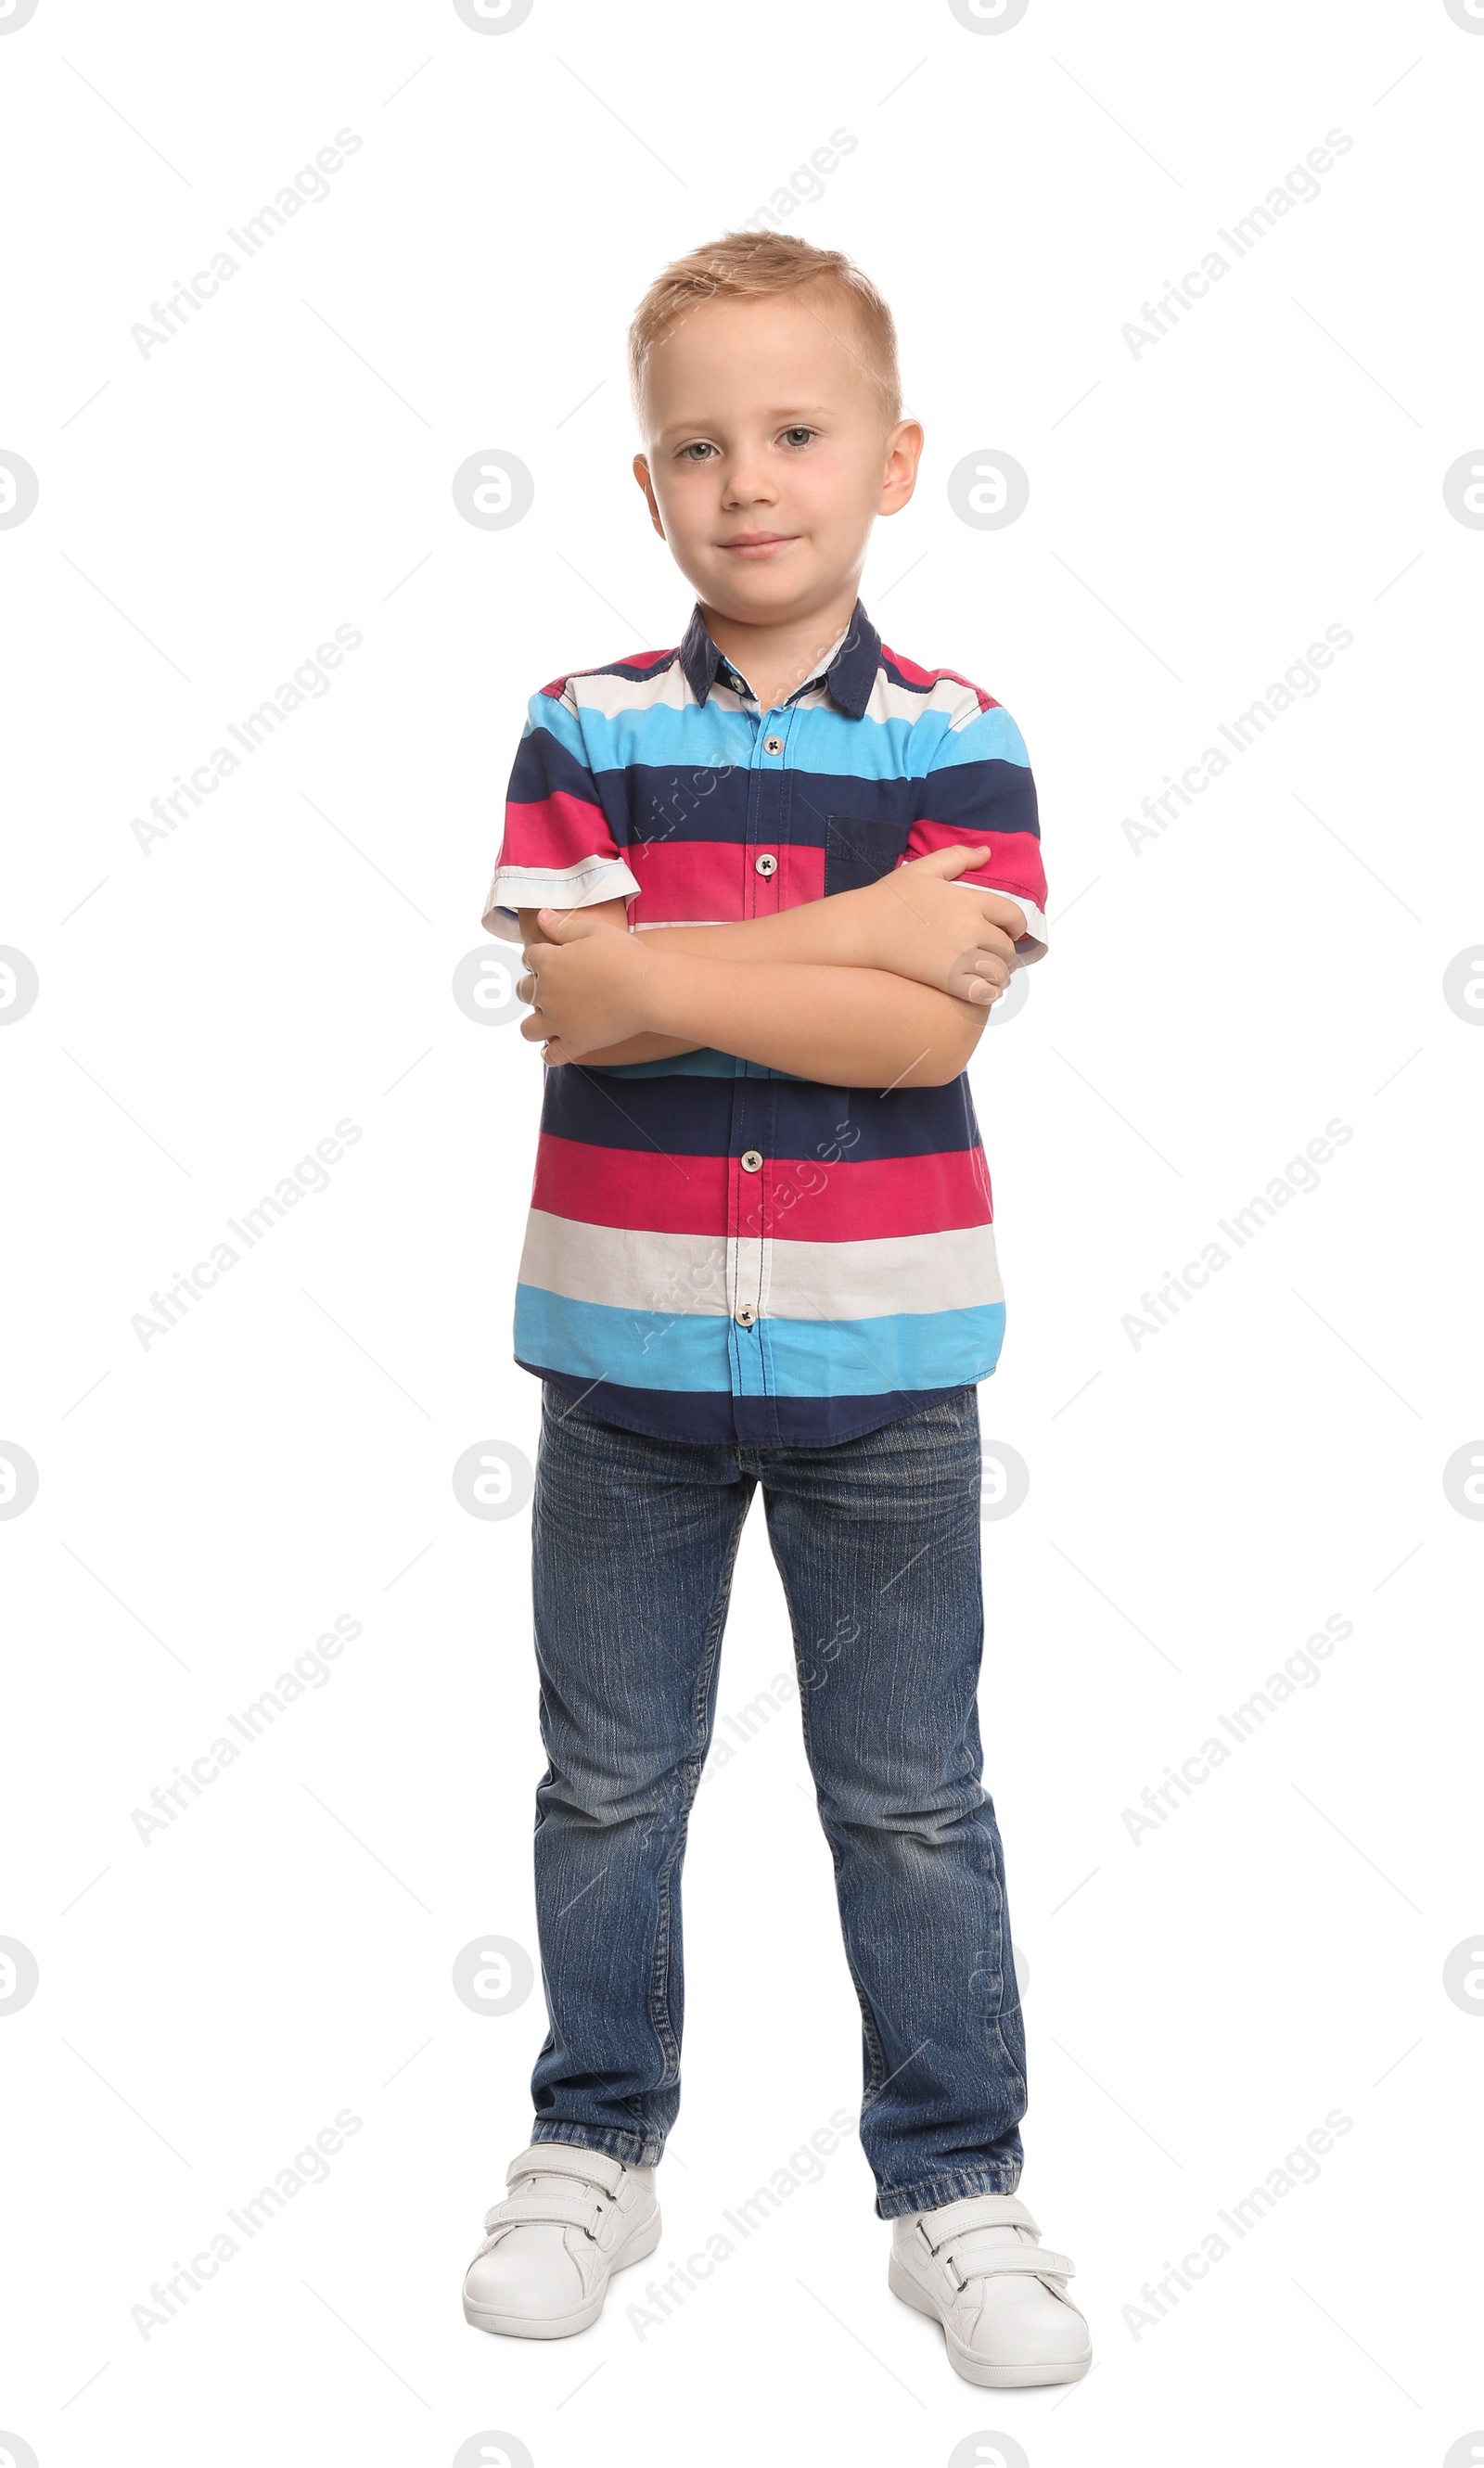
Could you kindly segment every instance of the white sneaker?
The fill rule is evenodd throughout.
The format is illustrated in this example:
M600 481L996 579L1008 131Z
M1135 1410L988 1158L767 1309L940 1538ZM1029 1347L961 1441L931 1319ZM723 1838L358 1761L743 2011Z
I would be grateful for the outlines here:
M550 2141L529 2147L506 2170L509 2194L485 2215L487 2237L470 2265L464 2283L464 2312L468 2322L490 2333L535 2339L559 2339L581 2331L598 2319L611 2274L651 2253L662 2234L652 2168L636 2168L598 2151Z
M964 2380L993 2388L1072 2382L1086 2374L1092 2354L1088 2325L1064 2290L1074 2267L1069 2258L1039 2247L1039 2229L1026 2206L1012 2195L983 2195L894 2220L888 2286L901 2299L942 2323L950 2363Z

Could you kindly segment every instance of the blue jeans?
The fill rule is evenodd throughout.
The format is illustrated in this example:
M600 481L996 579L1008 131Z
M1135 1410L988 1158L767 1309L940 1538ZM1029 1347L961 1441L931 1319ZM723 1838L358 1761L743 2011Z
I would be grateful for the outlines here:
M1012 1956L1000 1840L983 1771L976 1698L983 1642L978 1396L969 1386L922 1412L835 1446L762 1448L674 1443L607 1426L545 1383L534 1508L534 1609L546 1772L537 1791L536 1903L550 2029L533 2073L534 2139L576 2143L645 2167L658 2162L678 2109L683 1995L680 1881L687 1828L715 1721L719 1648L741 1529L758 1483L792 1624L807 1753L833 1862L842 1934L864 2022L861 2143L877 2182L876 2213L884 2219L1017 2185L1026 2098L1022 2023Z

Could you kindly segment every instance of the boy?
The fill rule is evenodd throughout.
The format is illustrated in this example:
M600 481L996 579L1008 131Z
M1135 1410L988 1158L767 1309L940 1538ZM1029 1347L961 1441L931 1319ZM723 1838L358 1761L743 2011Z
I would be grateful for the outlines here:
M994 999L1046 943L1035 794L1020 735L999 705L951 671L925 672L883 648L856 594L873 521L911 497L924 432L902 417L891 311L848 259L789 237L738 233L676 262L650 287L629 335L640 488L697 603L681 645L556 680L530 700L485 926L525 946L527 1021L549 1067L515 1322L515 1358L545 1383L534 1510L534 1605L546 1773L537 1791L536 1891L550 2029L532 2078L536 2121L465 2282L466 2318L491 2333L558 2339L596 2320L611 2275L658 2245L654 2171L677 2111L682 1994L679 1883L688 1818L708 1747L732 1562L758 1483L796 1638L804 1725L864 2029L863 2145L893 2236L889 2286L942 2325L956 2371L988 2387L1072 2381L1091 2352L1067 2275L1018 2200L1024 2051L994 1810L981 1784L978 1382L993 1371L1003 1324L987 1172L964 1070Z

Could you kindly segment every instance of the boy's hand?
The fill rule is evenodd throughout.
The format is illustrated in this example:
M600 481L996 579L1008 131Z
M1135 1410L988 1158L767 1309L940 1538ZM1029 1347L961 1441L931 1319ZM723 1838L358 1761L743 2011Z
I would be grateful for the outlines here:
M577 1060L582 1055L621 1043L647 1029L643 996L652 965L637 935L582 910L540 909L537 921L546 941L523 947L526 971L516 985L517 995L534 1006L531 1016L520 1023L520 1035L529 1041L543 1041L543 1062L554 1066Z
M899 867L876 882L841 897L858 901L867 914L874 964L985 1008L1001 998L1017 965L1015 941L1027 932L1027 920L1016 903L1006 895L956 882L957 876L983 866L991 854L984 846L959 845L933 852Z

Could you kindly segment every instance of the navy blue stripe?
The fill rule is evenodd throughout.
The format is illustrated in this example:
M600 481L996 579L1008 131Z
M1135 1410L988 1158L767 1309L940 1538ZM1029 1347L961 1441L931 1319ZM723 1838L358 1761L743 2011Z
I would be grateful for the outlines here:
M900 1391L882 1395L781 1399L733 1396L725 1392L646 1391L602 1382L588 1386L516 1357L520 1366L550 1384L582 1411L643 1436L701 1445L761 1449L784 1447L834 1447L963 1393L963 1384L922 1392Z
M522 739L515 754L508 793L512 803L537 803L559 791L600 806L621 847L682 840L745 845L754 773L747 768L642 764L590 772L550 731L536 729ZM925 811L937 820L1039 835L1035 784L1027 768L999 759L937 769L927 781L907 776L877 781L850 774L795 769L765 776L769 801L783 797L784 835L792 845L825 847L830 817L856 818L866 824L898 826L904 838L913 821Z
M824 847L831 816L899 826L904 837L919 815L1039 836L1038 806L1033 779L1026 767L998 759L949 766L924 778L902 776L882 780L803 769L760 775L744 767L634 764L586 773L553 741L542 771L532 758L543 732L524 740L510 787L513 800L536 800L557 788L591 799L595 791L621 847L671 841L746 844L753 786L765 779L770 812L783 811L782 836L791 845Z
M650 766L636 762L622 772L596 773L598 780L623 779L628 846L671 841L744 844L748 837L749 803L754 784L765 785L771 814L781 809L786 819L779 835L793 845L824 848L830 815L847 815L899 826L903 841L917 813L923 783L904 777L880 780L798 769L760 776L740 766L724 770L697 766ZM772 839L778 827L769 821L765 833Z
M928 819L964 829L967 837L974 832L1023 833L1039 839L1037 793L1031 772L1023 766L1000 760L991 760L936 769L926 782L917 783L918 811Z
M761 1127L759 1105L765 1091L770 1117L765 1151L773 1158L826 1158L829 1162L873 1161L972 1149L980 1140L966 1076L945 1085L886 1094L869 1089L833 1087L805 1080L724 1081L678 1074L615 1083L577 1063L547 1074L540 1131L574 1142L677 1155L716 1156L739 1153ZM733 1135L742 1113L736 1101L740 1091L745 1096L749 1132Z
M556 792L565 793L591 804L595 796L596 783L592 774L553 733L544 729L534 729L522 737L516 750L507 794L510 803L539 803ZM618 783L623 775L610 773L607 799L599 798L605 811L626 814L628 810Z

